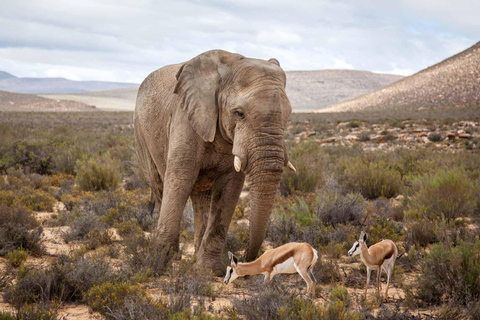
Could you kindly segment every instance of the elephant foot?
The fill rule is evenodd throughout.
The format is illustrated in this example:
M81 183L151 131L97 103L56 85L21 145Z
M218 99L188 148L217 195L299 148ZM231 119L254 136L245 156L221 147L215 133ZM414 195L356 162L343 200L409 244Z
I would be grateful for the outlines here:
M224 266L220 259L201 259L201 258L197 261L195 266L197 270L203 271L207 270L212 272L214 274L219 277L224 277L225 275L226 270L226 266Z

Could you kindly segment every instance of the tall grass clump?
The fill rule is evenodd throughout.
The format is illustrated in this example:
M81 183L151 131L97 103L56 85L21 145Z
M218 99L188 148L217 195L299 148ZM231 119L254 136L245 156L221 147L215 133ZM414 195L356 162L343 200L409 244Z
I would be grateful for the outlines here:
M448 220L472 215L476 206L476 194L478 191L478 184L471 180L463 169L457 168L450 170L442 169L435 174L423 176L416 181L417 189L412 198L411 207L419 210L423 210L427 218L434 219L442 216Z
M109 155L105 154L100 157L95 157L85 158L76 162L75 170L77 175L75 180L78 186L81 190L88 191L111 190L117 188L120 181L120 162L116 159L112 159Z

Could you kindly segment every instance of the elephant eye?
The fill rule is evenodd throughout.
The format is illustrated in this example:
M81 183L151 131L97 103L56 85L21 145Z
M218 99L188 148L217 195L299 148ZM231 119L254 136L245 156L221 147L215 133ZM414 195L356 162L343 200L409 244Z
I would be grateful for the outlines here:
M236 117L239 117L237 118L243 119L245 117L244 113L238 110L237 109L234 113Z

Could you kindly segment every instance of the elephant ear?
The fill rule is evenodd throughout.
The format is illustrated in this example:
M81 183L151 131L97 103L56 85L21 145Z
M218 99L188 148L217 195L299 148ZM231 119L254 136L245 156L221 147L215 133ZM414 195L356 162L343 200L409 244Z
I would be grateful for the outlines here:
M188 120L198 135L200 135L204 141L212 142L214 140L218 118L218 107L216 98L220 83L220 73L226 57L229 53L219 50L214 50L203 53L187 62L181 67L176 76L177 82L174 91L180 98L180 105L187 113Z

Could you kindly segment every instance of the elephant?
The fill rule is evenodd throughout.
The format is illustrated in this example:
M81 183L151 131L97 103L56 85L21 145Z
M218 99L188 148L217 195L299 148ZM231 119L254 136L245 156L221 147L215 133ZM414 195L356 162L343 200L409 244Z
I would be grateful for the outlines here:
M225 269L221 262L223 249L230 223L246 178L250 188L250 217L248 246L244 258L249 262L255 259L265 237L274 201L281 179L283 168L295 169L288 159L284 138L284 131L292 109L285 91L286 76L277 59L264 60L249 58L222 50L212 50L203 53L186 62L163 67L151 73L139 87L134 115L134 131L138 158L151 190L151 203L160 210L157 231L161 241L178 251L181 219L186 202L191 199L194 211L194 240L196 264L199 268L210 269L221 277Z

